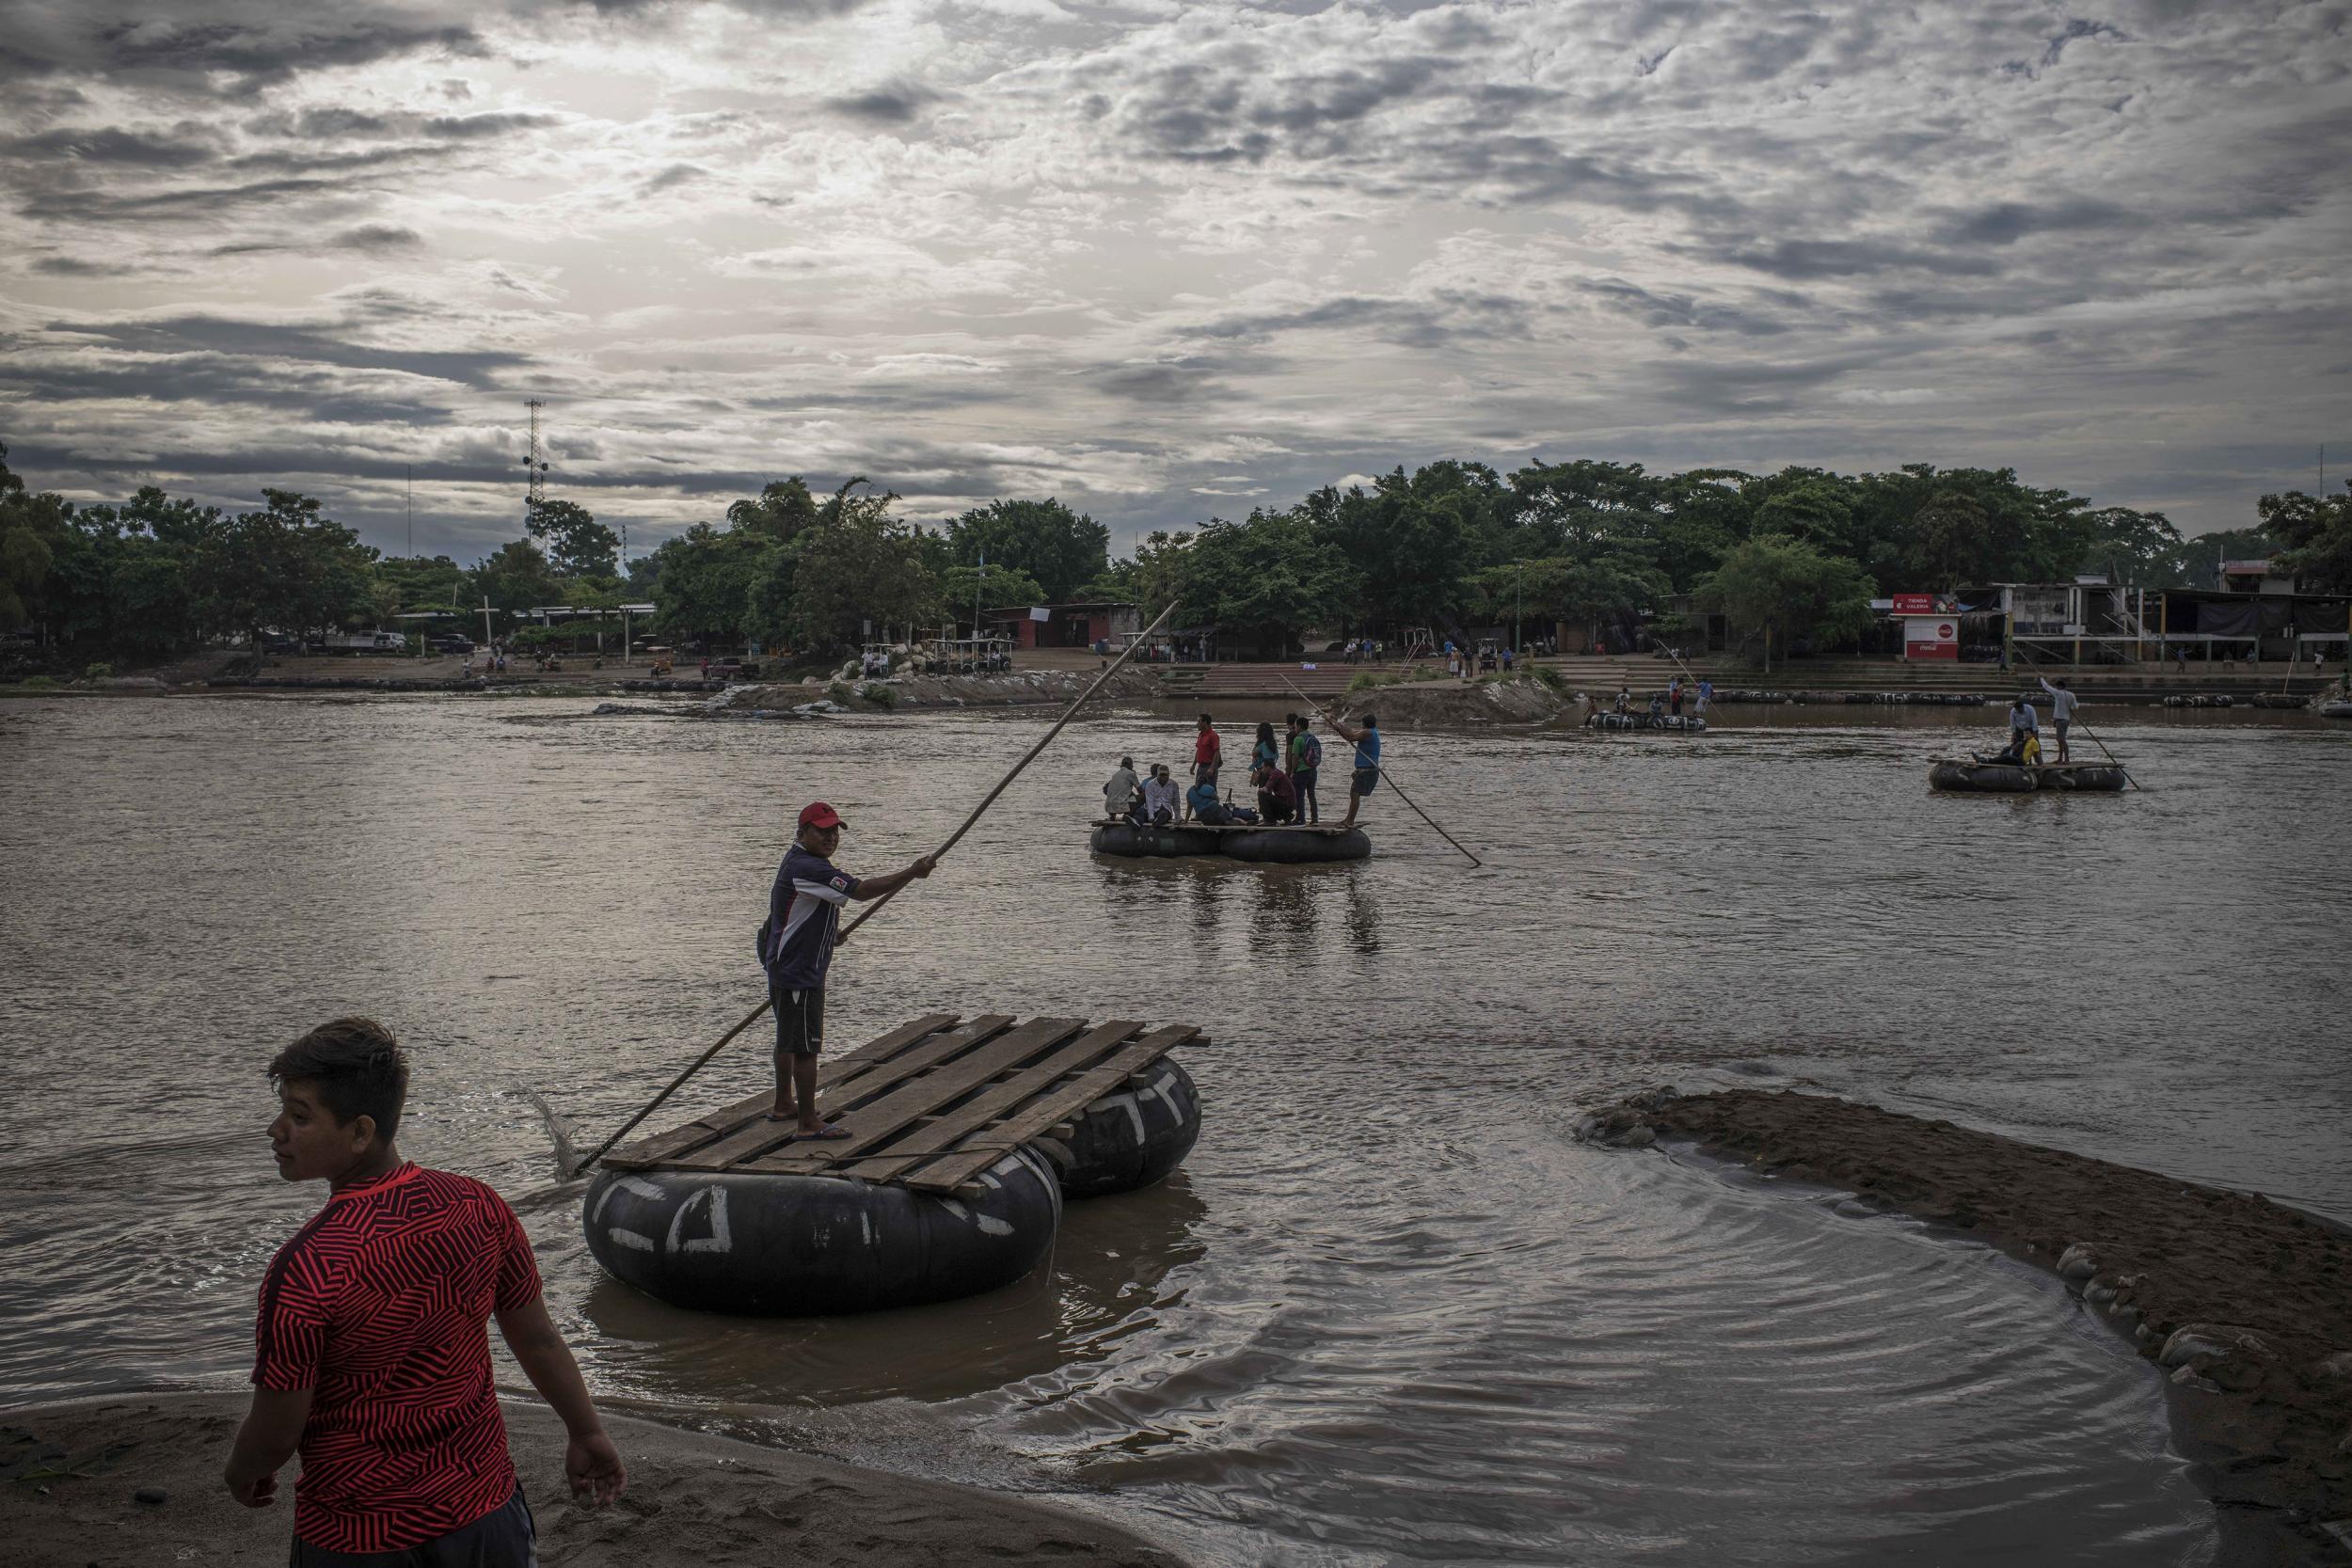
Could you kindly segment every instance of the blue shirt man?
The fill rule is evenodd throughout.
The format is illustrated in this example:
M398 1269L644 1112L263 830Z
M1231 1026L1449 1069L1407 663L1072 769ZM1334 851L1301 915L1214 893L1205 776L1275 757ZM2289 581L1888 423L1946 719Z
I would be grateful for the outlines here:
M827 1140L850 1137L847 1130L826 1125L817 1111L817 1061L820 1050L826 978L838 936L838 909L848 900L883 897L913 879L930 876L935 857L922 856L902 870L862 879L842 871L830 861L846 824L828 803L808 804L800 815L795 841L783 859L771 888L767 933L760 953L778 1025L774 1060L777 1086L770 1121L796 1121L799 1138Z
M1347 812L1340 826L1342 832L1352 828L1362 800L1373 791L1380 776L1382 747L1375 714L1367 711L1362 717L1359 727L1351 728L1343 718L1327 720L1338 734L1355 745L1354 766Z

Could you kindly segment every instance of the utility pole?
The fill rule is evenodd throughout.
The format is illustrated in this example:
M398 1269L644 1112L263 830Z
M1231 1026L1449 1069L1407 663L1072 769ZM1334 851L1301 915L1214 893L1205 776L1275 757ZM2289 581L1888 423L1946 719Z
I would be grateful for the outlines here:
M413 561L415 555L413 531L413 464L406 467L407 556Z

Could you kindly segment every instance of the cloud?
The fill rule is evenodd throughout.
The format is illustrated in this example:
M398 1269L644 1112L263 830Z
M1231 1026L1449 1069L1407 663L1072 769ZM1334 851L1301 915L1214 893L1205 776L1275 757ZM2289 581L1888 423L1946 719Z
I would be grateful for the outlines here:
M2094 13L1838 0L1072 7L1035 0L778 3L366 0L302 12L274 0L0 0L0 193L13 230L0 378L16 449L48 483L109 495L135 477L244 494L295 473L373 528L389 466L416 460L469 539L510 533L521 399L544 396L567 490L656 539L778 473L873 474L933 516L996 495L1059 493L1133 533L1199 521L1206 494L1284 496L1434 456L1617 455L1662 466L1984 461L2200 526L2241 520L2276 430L2323 425L2341 398L2342 240L2352 213L2337 166L2352 115L2328 70L2337 0L2124 1Z
M925 87L911 84L898 84L822 100L825 107L849 119L885 127L908 124L915 120L922 110L938 99L939 95Z

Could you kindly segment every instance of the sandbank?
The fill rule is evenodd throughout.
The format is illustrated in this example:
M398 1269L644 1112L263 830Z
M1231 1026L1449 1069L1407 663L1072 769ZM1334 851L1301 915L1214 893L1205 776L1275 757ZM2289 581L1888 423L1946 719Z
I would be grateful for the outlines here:
M543 1405L506 1402L510 1445L538 1527L540 1560L550 1568L757 1568L777 1564L904 1568L908 1564L1049 1561L1076 1568L1184 1568L1180 1558L1104 1523L1029 1498L901 1476L625 1418L606 1420L630 1471L628 1491L614 1505L592 1510L571 1503L562 1476L563 1429ZM279 1502L251 1511L230 1498L219 1476L247 1397L241 1393L153 1393L20 1408L0 1415L0 1560L27 1568L119 1568L155 1563L274 1563L285 1560L293 1522L292 1481L298 1461L282 1473Z
M2238 1548L2270 1560L2342 1560L2352 1541L2352 1233L2255 1194L2221 1189L1822 1095L1753 1089L1687 1095L1661 1088L1595 1111L1579 1129L1591 1141L1633 1148L1676 1136L1783 1177L1849 1190L1869 1208L1891 1209L1961 1230L2053 1272L2165 1371L2177 1436L2223 1514L2225 1542L2262 1519L2280 1527L2312 1555L2238 1541Z

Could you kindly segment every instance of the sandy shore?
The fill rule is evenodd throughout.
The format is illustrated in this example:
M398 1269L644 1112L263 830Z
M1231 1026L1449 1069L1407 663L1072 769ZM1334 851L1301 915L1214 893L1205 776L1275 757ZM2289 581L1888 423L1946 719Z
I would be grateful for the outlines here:
M541 1560L552 1568L751 1568L771 1564L825 1564L832 1568L1045 1561L1079 1568L1183 1568L1180 1559L1099 1521L1017 1497L916 1480L627 1418L607 1421L629 1468L628 1491L614 1506L592 1511L571 1504L562 1477L562 1428L543 1406L510 1402L505 1407L513 1452L538 1525ZM155 1394L15 1409L0 1415L0 1560L22 1568L283 1562L293 1524L292 1486L273 1507L249 1511L230 1499L218 1477L246 1398L241 1394Z
M2332 1561L2352 1546L2352 1234L2258 1196L2185 1183L2175 1179L1826 1096L1756 1090L1688 1095L1660 1089L1602 1108L1581 1125L1588 1139L1626 1147L1645 1147L1661 1136L1694 1137L1702 1148L1789 1178L1851 1190L1863 1203L1964 1229L2014 1255L2053 1270L2167 1372L2177 1431L2230 1528L2264 1515Z

